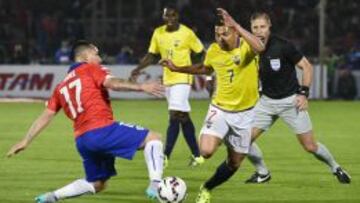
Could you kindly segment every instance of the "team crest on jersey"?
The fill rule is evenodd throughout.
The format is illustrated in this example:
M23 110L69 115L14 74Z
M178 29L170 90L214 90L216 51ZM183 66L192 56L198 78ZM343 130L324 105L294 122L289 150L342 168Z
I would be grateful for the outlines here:
M236 56L232 56L232 61L237 65L241 64L240 63L240 56L238 55L234 55Z
M270 59L270 64L271 68L275 71L278 71L279 70L281 66L281 62L279 58L275 59Z
M174 47L178 47L179 46L181 41L179 40L175 40L174 43Z

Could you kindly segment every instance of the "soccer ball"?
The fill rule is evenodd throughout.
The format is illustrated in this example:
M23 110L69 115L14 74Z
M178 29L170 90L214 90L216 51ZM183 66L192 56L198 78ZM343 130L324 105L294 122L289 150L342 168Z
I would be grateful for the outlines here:
M159 184L158 190L157 197L160 203L180 203L186 198L187 194L187 187L185 183L181 178L177 177L165 177Z

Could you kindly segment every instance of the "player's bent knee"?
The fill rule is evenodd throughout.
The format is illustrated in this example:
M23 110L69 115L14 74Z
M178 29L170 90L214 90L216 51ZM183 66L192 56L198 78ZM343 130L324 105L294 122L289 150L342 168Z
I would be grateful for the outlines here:
M256 139L261 136L261 134L265 131L259 128L254 127L252 128L251 137L251 142L255 142Z
M298 134L298 138L304 150L310 153L313 153L317 151L318 147L314 137L311 131L306 133L300 134Z
M307 144L303 145L304 150L310 153L315 153L317 151L318 147L316 144L310 143L312 144Z
M149 132L146 137L145 142L147 142L155 140L161 140L161 134L153 131L149 131Z
M209 159L214 153L214 150L208 148L206 149L200 149L200 153L202 157L203 156L205 159Z

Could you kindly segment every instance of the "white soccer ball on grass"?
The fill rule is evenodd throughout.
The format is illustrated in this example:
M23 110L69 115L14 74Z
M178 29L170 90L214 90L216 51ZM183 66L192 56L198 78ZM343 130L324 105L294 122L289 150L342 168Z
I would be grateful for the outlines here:
M184 201L187 195L187 187L185 181L178 177L167 177L163 179L162 180L159 184L157 197L160 203L180 203Z

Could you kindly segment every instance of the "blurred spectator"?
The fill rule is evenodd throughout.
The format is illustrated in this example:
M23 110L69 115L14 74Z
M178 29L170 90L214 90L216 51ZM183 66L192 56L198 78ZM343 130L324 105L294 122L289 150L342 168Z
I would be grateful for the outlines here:
M26 53L22 44L20 43L18 43L13 46L13 50L11 58L11 63L16 64L28 64L30 61L28 57L28 53Z
M116 59L116 63L119 64L132 64L136 61L133 60L133 50L128 46L124 46L120 49L122 50L117 54Z
M60 64L69 64L71 60L71 49L68 41L65 40L61 42L61 47L56 51L55 56L55 63Z
M13 50L13 42L23 42L22 47L24 52L29 54L29 62L50 63L57 62L53 58L62 40L67 39L73 40L84 38L95 40L110 56L116 58L113 63L132 63L146 52L153 28L159 25L161 21L161 8L165 2L164 0L145 1L83 0L40 1L30 0L26 1L18 0L9 1L5 0L0 0L0 63L9 63ZM181 21L188 26L197 28L197 34L204 44L210 44L213 38L214 7L225 7L245 27L249 28L249 17L255 11L262 10L269 11L276 26L274 33L285 36L295 43L307 56L318 56L319 23L318 18L318 6L319 0L264 0L225 0L221 1L213 0L177 0L182 17ZM338 57L345 54L359 41L360 25L360 1L354 0L328 0L326 14L326 43ZM357 60L357 51L347 56L355 69L360 69ZM132 51L114 49L125 42ZM10 62L14 62L12 57Z
M356 82L355 78L351 71L351 67L349 66L344 66L339 72L338 87L337 91L338 95L341 99L350 100L351 100L355 99L357 95L357 91Z
M354 47L348 55L347 53L347 60L349 61L347 61L350 66L355 70L360 70L360 43L358 43L358 44L354 46Z
M330 47L326 47L325 52L325 64L327 68L328 88L328 94L330 98L336 97L335 96L336 93L334 89L335 85L335 76L336 70L340 63L344 63L340 56L337 55Z
M6 60L8 56L7 57L7 52L6 47L0 44L0 63L6 63Z

